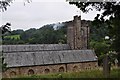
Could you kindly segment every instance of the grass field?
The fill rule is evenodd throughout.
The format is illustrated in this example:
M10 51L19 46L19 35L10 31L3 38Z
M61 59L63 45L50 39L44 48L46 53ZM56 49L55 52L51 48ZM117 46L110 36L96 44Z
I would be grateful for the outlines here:
M12 79L8 79L11 80L31 80L35 79L39 80L37 79L42 80L40 79L44 80L43 79L45 80L48 79L52 79L50 80L54 79L58 80L56 79L62 79L73 80L79 78L79 79L92 78L101 78L101 79L106 77L104 76L102 70L88 70L90 71L86 70L88 71L73 72L60 73L56 73L52 74L51 72L51 74L41 75L36 75L20 77ZM112 69L110 75L109 79L110 78L119 78L120 70L120 69L116 68L117 69ZM2 79L5 80L7 79Z
M16 40L20 40L20 35L12 35L10 36L4 36L4 38L7 38Z

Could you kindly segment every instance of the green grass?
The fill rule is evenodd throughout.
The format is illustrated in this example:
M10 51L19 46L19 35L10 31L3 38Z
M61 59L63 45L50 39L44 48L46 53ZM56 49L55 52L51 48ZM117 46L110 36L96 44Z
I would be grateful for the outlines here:
M62 79L63 78L69 80L67 79L72 80L79 78L83 78L81 79L85 78L83 79L88 78L96 78L105 79L105 76L101 73L103 73L102 70L88 70L90 71L86 70L88 71L73 72L59 73L54 73L48 74L44 75L46 74L42 75L44 74L39 75L25 76L20 76L17 78L13 78L8 80L17 80L15 79L20 80L35 80L33 79L37 80L35 79L39 80L43 79L41 80L48 79L52 79L50 80L54 79L59 80L57 79ZM118 74L120 74L120 69L112 69L111 71L110 78L119 78ZM5 80L7 79L2 79Z
M16 40L20 40L20 35L12 35L10 36L4 36L4 38L12 39Z

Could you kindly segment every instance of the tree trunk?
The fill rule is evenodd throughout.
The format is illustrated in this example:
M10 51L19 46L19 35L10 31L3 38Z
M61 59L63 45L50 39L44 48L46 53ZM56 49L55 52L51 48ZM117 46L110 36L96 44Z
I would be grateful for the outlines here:
M103 74L107 79L110 75L110 64L109 61L110 63L109 57L110 56L106 54L103 60Z

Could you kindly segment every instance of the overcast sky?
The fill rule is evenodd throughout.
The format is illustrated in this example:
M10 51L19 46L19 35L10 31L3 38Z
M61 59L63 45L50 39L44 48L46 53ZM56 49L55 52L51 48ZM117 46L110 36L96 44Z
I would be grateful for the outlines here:
M55 23L60 22L68 21L73 20L73 16L78 15L80 15L80 11L79 10L75 5L71 5L67 2L65 1L67 0L32 0L32 2L30 4L26 3L25 7L23 1L24 0L15 0L8 9L7 11L0 13L3 16L0 16L1 17L2 17L1 19L2 23L1 21L0 26L1 24L5 24L6 22L10 22L12 25L12 30L18 29L22 29L26 30L32 28L39 28L43 26L43 25ZM81 11L81 18L87 20L93 20L97 13L98 13L100 12L93 11L91 12L87 13L89 14L83 14Z

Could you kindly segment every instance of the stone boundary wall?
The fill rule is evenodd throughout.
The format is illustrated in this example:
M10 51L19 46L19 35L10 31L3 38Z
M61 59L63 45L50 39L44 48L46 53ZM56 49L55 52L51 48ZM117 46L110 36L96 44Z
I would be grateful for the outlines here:
M97 62L86 62L82 63L75 63L65 64L51 65L38 66L24 67L11 68L9 69L4 73L3 74L4 76L3 77L9 78L14 77L18 77L19 74L19 76L23 76L38 75L43 74L54 73L69 72L73 72L74 71L75 72L85 70L97 69Z

